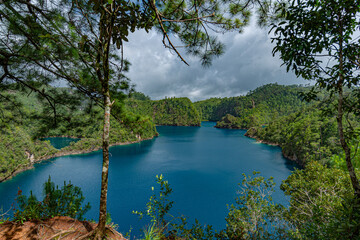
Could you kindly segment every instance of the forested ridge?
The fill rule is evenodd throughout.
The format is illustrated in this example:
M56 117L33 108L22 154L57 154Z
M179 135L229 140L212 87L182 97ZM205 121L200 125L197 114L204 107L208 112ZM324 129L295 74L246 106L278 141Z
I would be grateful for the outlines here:
M282 149L284 156L303 165L312 160L317 160L324 164L332 164L335 158L341 151L336 124L336 118L332 114L324 115L320 109L330 104L324 101L324 94L318 94L320 99L308 103L302 100L300 93L308 91L309 87L295 86L284 86L276 84L268 84L251 91L244 96L225 98L214 98L193 103L187 98L168 98L160 100L152 100L144 94L136 92L125 101L126 117L123 117L122 123L113 119L112 130L110 136L110 144L115 144L138 141L151 138L157 134L154 124L160 125L183 126L200 126L200 120L218 120L216 127L221 128L248 129L246 135L257 139L262 142L279 145ZM58 109L56 126L51 112L42 99L29 91L27 96L12 88L2 92L1 111L1 147L3 154L1 158L1 177L3 178L20 168L31 166L31 161L46 159L62 152L87 152L100 149L102 130L101 125L102 109L89 101L80 100L79 107L74 109L62 106ZM81 138L79 142L73 143L60 151L51 146L48 142L38 140L40 137L63 136ZM353 127L358 127L358 121L352 116ZM69 91L65 88L57 91ZM69 95L76 96L70 90Z
M34 162L52 157L74 153L90 152L101 148L102 125L101 120L103 111L100 107L95 105L88 101L84 101L69 90L64 88L62 90L71 92L69 94L80 99L81 104L76 108L60 107L57 112L57 119L55 123L51 112L46 104L33 93L29 91L24 93L16 89L9 89L1 92L0 111L1 116L0 121L1 130L0 147L0 180L5 179L17 171L31 167ZM137 115L128 112L121 122L114 119L110 134L110 145L125 143L136 142L141 140L153 138L157 133L154 124L150 118ZM81 140L66 147L59 150L55 149L48 141L40 141L39 138L46 137L50 137L63 136L81 138Z
M251 91L245 96L226 98L214 98L194 103L204 120L217 120L217 128L248 129L246 135L265 143L274 144L280 146L285 157L297 162L303 166L312 160L319 161L323 164L332 165L336 156L341 153L341 147L337 127L336 117L332 112L333 102L329 101L324 91L317 93L317 99L307 102L303 99L304 94L310 91L311 87L295 86L284 86L276 84L268 84ZM358 118L350 114L347 119L346 126L358 129L360 122ZM348 94L357 89L346 89L345 92Z
M133 98L127 99L126 104L128 110L136 114L139 114L151 117L155 123L155 124L159 125L182 126L200 126L201 123L201 119L199 114L193 103L187 98L174 98L167 98L160 100L151 100L144 98L146 100L140 100Z
M285 86L277 84L267 84L249 92L247 95L243 96L224 98L213 98L193 103L201 115L202 120L215 121L220 121L227 113L238 118L238 128L250 128L250 127L269 123L272 119L292 113L306 105L302 100L299 94L300 91L305 91L306 87L296 86ZM219 123L218 122L218 127L227 127Z
M0 111L1 136L0 147L2 154L0 158L0 180L4 180L15 172L31 167L34 162L53 157L69 154L90 152L101 148L102 124L103 109L92 102L83 98L75 92L66 88L56 89L59 92L68 92L68 97L77 102L77 107L57 106L56 123L52 111L45 100L30 91L21 91L14 86L1 92ZM132 97L126 100L124 108L127 109L119 121L113 117L110 135L110 145L129 143L152 138L157 135L154 123L160 125L187 126L200 126L200 117L192 102L187 98L169 98L153 101L142 93L134 92ZM39 139L45 137L56 137L58 136L80 138L81 140L59 150L55 149L48 141L40 141Z

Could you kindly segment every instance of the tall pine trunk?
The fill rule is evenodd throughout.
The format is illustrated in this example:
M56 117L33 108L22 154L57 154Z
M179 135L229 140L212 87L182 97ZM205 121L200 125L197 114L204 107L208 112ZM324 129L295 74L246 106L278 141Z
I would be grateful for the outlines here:
M350 148L347 143L345 139L343 123L343 92L342 85L339 90L338 108L337 119L338 130L339 134L340 140L341 145L345 153L345 156L346 164L349 174L353 189L354 189L354 193L357 198L360 199L360 185L353 166L351 159L351 153Z
M107 201L108 181L109 159L109 145L110 123L110 116L111 106L109 90L108 90L104 97L104 104L105 108L104 113L103 141L103 162L102 167L101 186L100 203L99 220L98 225L96 231L95 239L101 239L105 232L106 223L107 215Z
M100 36L99 49L96 62L98 67L97 75L102 85L102 92L104 100L104 123L102 141L103 139L103 160L101 182L101 187L99 216L99 220L97 228L95 230L95 234L94 239L99 240L103 239L105 235L107 214L107 202L108 180L109 161L110 117L112 103L111 103L109 86L110 82L110 74L109 59L111 39L111 35L113 28L113 23L114 19L112 15L110 15L105 11L101 12L99 27Z
M359 181L356 175L355 170L351 161L351 152L347 142L345 138L343 122L343 107L344 102L343 95L343 86L345 78L343 73L344 71L344 65L343 46L343 42L342 37L339 42L339 69L340 75L339 73L338 90L338 98L337 121L338 129L340 140L341 145L345 153L346 164L349 174L353 189L354 189L354 194L357 199L360 199L360 186ZM342 23L340 20L340 34L343 38Z

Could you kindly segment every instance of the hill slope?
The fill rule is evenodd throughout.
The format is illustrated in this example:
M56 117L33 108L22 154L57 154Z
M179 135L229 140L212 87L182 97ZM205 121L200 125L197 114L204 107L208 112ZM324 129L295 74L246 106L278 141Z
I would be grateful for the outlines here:
M305 90L303 87L295 86L284 86L276 84L268 84L251 91L245 96L225 98L213 98L203 101L195 102L195 106L201 115L202 120L219 121L227 114L231 115L238 118L238 128L248 128L259 125L268 124L271 120L280 116L284 116L294 112L306 105L301 99L298 93ZM223 121L222 127L226 127L226 125Z
M100 107L94 106L84 101L82 105L72 109L62 106L58 107L57 119L55 122L51 112L48 111L47 106L32 93L25 93L15 90L5 90L1 92L0 105L0 182L10 177L17 172L31 167L35 162L57 156L89 152L100 149L102 145L103 111ZM112 117L111 121L110 144L113 145L136 142L157 136L155 125L150 118L127 113L122 116L123 121L121 122ZM82 138L81 140L66 147L60 150L55 149L48 141L40 141L39 138L48 136L65 136Z
M160 100L144 100L146 101L131 99L127 100L126 104L126 108L130 111L136 114L140 114L148 116L152 118L155 124L159 125L182 126L200 126L201 122L200 116L197 110L191 101L187 98L167 98Z

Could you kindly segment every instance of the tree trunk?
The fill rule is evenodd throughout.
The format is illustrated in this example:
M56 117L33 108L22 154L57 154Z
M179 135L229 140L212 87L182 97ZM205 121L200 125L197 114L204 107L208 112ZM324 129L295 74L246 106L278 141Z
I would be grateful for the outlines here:
M344 67L343 44L343 40L344 39L340 38L339 45L339 80L337 84L339 97L338 98L337 121L338 129L340 140L341 145L345 153L345 158L347 167L350 177L353 189L354 189L354 194L357 199L360 199L360 185L355 172L353 165L351 161L351 152L349 147L345 139L343 125L343 86L345 78L343 73ZM342 22L340 21L341 30L340 32L341 36L343 35L342 26ZM341 19L340 14L338 19Z
M360 185L354 169L353 165L351 161L351 152L349 147L345 139L343 127L343 90L341 85L339 88L339 90L338 109L337 120L338 129L340 140L341 145L345 153L345 158L347 167L350 177L352 185L354 190L355 195L359 200L360 198Z
M104 97L104 104L105 108L104 115L103 141L103 164L102 168L101 187L100 203L99 220L98 225L95 232L95 239L102 239L105 232L106 223L107 215L107 202L108 180L109 158L109 145L110 123L110 114L111 108L110 95L108 90Z
M113 27L114 18L110 15L109 16L105 10L101 12L99 28L100 34L100 43L99 50L97 58L97 65L102 67L102 71L98 67L97 74L99 79L102 85L102 92L104 99L104 117L103 140L103 161L101 183L101 187L99 219L98 225L95 230L95 234L94 239L98 240L102 240L105 235L107 214L107 201L108 181L109 159L109 145L110 123L110 115L112 103L111 103L109 86L110 78L109 58L110 48L111 35ZM107 25L109 18L110 20L109 25ZM113 3L110 8L113 9Z

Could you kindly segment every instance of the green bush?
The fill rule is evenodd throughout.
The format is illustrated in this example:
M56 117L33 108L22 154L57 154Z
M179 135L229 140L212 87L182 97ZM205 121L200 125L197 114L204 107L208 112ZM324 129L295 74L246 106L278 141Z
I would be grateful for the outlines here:
M90 209L90 204L88 203L84 206L81 205L85 199L80 188L73 185L70 181L67 185L64 181L64 185L61 189L52 182L50 176L48 180L44 185L43 193L44 197L42 201L38 201L36 197L31 192L29 197L22 195L22 191L20 189L16 200L18 207L14 214L14 220L22 222L29 220L38 219L48 219L57 216L67 216L81 220L86 212Z
M315 161L309 163L305 169L297 170L282 183L281 188L290 198L290 206L286 207L274 203L271 196L274 191L275 184L272 178L266 179L258 175L255 171L252 176L243 175L244 179L239 185L241 189L235 203L229 207L229 212L226 218L227 225L225 229L218 232L213 229L211 225L201 225L197 220L190 226L185 217L174 217L169 214L174 201L168 200L172 191L168 182L164 180L163 175L157 176L157 182L160 186L159 191L154 190L146 209L144 212L136 212L139 216L150 216L151 224L144 231L144 239L195 239L199 240L216 239L325 239L360 239L360 201L354 198L349 177L345 172L340 169L326 167Z
M133 211L133 213L139 215L140 217L147 216L151 218L151 223L148 227L144 229L144 239L194 239L201 240L214 239L218 234L213 230L211 225L202 226L196 219L194 224L189 228L185 217L175 217L170 215L169 212L171 209L174 202L169 200L170 195L173 191L168 182L164 179L163 175L156 176L156 182L161 186L157 195L156 191L154 187L152 189L153 193L147 204L146 211L141 212L137 211Z
M272 199L272 194L274 191L275 183L273 182L273 178L266 179L263 177L258 175L260 172L253 172L253 176L247 176L243 173L243 181L239 185L241 189L238 196L235 200L236 203L230 206L228 215L226 219L227 224L225 232L225 236L229 239L287 239L289 238L287 229L291 229L284 218L285 208L281 205L275 204Z
M9 220L9 217L7 217L7 212L4 212L2 207L1 209L0 207L0 224L1 224Z
M310 162L305 169L297 170L294 172L282 183L281 188L286 195L290 196L290 204L287 215L287 219L295 228L297 233L300 234L302 239L359 239L360 219L360 207L359 200L354 199L353 191L348 174L340 169L326 167L317 162Z

